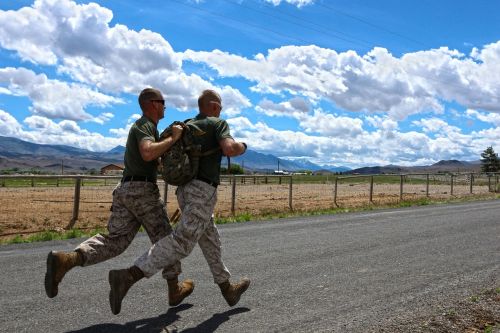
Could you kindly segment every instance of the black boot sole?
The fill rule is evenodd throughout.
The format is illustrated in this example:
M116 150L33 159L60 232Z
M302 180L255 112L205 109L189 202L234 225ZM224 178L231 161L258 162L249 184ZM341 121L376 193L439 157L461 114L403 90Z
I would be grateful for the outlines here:
M48 254L47 261L47 270L45 276L45 289L46 293L49 298L54 298L58 293L58 283L55 282L55 273L56 269L57 261L56 257L52 255L52 251Z
M109 300L112 313L115 315L119 314L121 310L121 306L122 298L119 299L117 295L119 294L119 288L114 287L119 283L119 278L117 272L113 271L110 271L108 277L108 281L110 285L110 287Z

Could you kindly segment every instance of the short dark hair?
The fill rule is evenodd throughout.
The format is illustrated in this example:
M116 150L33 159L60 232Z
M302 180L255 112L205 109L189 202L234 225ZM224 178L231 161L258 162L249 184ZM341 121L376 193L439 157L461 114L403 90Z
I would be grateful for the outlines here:
M144 110L145 105L145 102L152 100L160 100L164 99L160 91L156 89L152 88L144 88L139 95L138 100L141 110Z
M221 98L219 94L215 91L210 89L206 89L205 91L204 89L198 99L198 106L200 110L205 106L208 102L213 101L220 103L221 103Z

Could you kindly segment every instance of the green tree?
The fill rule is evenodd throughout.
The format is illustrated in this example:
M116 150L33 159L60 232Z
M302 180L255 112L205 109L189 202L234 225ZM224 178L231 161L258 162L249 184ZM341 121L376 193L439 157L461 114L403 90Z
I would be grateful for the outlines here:
M500 160L497 153L495 153L492 147L493 146L489 146L482 154L481 152L481 171L484 172L499 172L500 170Z
M244 170L243 169L240 165L231 163L230 168L230 174L236 174L234 175L240 174L244 174ZM227 167L221 167L221 174L227 174Z

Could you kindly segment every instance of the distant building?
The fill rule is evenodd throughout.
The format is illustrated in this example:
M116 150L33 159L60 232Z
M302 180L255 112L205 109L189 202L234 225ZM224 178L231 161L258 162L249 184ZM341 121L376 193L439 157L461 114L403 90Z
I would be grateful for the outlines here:
M103 175L122 175L124 168L124 166L115 164L108 164L100 169L100 174Z

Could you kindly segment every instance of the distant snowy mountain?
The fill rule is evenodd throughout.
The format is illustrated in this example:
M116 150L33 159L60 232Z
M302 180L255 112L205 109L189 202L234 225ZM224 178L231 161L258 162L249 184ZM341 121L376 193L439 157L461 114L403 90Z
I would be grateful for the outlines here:
M306 170L316 171L321 170L325 170L333 172L343 172L351 170L352 169L344 166L318 165L313 163L309 160L305 158L300 158L302 159L296 159L290 160L301 169Z

